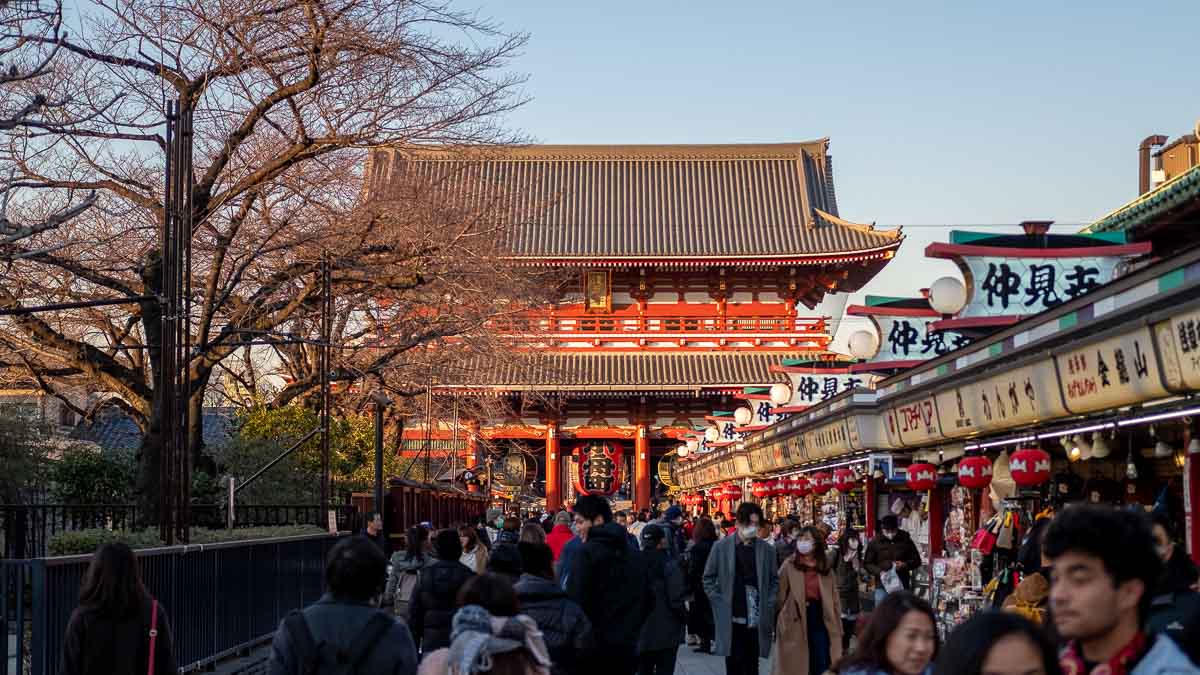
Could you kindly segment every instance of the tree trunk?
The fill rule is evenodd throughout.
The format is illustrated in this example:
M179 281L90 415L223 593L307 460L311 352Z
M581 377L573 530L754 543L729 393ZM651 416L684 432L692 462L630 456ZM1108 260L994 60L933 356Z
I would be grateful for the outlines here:
M203 409L204 395L211 377L211 371L192 382L192 393L189 403L189 424L187 435L192 453L192 461L193 471L203 472L211 477L216 477L218 469L214 460L205 450L205 443L203 435L204 425Z
M163 442L162 435L162 395L158 385L161 366L162 329L161 324L161 307L156 299L140 303L142 326L146 339L148 360L153 394L147 427L136 457L138 468L136 487L137 499L140 517L143 524L158 523L158 510L161 487L160 474ZM141 272L144 294L157 296L161 293L162 279L161 253L157 248L146 253Z

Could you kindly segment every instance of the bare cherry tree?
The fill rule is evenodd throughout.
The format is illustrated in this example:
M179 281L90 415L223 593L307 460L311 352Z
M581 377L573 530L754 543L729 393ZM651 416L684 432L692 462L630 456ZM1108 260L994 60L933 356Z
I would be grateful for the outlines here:
M451 259L475 251L463 242L497 237L484 218L466 240L449 237L463 228L463 214L441 211L433 200L416 213L440 245L417 239L383 208L358 206L366 150L379 145L460 147L518 141L501 126L503 114L523 102L520 77L507 70L526 37L443 2L408 0L86 0L50 31L22 33L12 58L47 58L48 75L5 83L16 94L62 104L44 107L35 123L3 129L0 161L13 172L9 187L26 193L9 207L23 222L43 222L79 203L76 195L95 193L93 205L52 226L8 243L8 264L0 270L0 309L15 311L31 305L105 299L131 302L38 314L17 313L0 322L0 363L27 370L51 394L61 378L80 377L113 394L145 431L138 488L147 507L156 503L159 450L158 380L163 260L158 235L163 218L164 105L174 100L194 115L194 175L191 182L193 338L189 437L197 470L215 470L203 452L201 407L211 379L248 342L311 329L320 303L322 259L329 262L346 342L378 340L375 350L359 349L338 362L339 371L373 374L429 343L477 325L481 318L389 333L385 347L379 302L407 308L430 307L435 293L444 307L457 307L480 289L502 296L528 285L485 282L481 277L506 269L499 261L475 265L476 281L466 284ZM312 387L302 373L279 392L280 400L303 397ZM401 199L392 208L412 208ZM70 34L56 28L72 23Z

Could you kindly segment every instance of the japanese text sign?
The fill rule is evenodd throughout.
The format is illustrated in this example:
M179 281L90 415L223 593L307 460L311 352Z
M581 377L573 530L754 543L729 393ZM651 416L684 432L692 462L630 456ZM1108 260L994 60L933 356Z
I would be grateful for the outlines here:
M1073 413L1090 412L1162 397L1168 394L1161 380L1150 329L1143 327L1127 333L1055 356L1060 386L1067 409Z

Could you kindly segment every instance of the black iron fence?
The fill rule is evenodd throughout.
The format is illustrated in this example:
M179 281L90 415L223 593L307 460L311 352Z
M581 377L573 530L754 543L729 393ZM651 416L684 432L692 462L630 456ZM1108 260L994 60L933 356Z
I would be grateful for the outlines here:
M138 551L138 556L146 586L161 603L171 622L175 651L182 672L198 670L260 644L274 632L283 616L318 599L322 591L324 559L337 537L327 535L306 536L188 547L180 546ZM40 559L0 561L0 675L51 675L60 671L64 635L90 555Z
M0 505L0 557L11 559L43 557L48 555L48 543L54 536L66 532L95 528L125 531L144 527L135 504L104 505L74 505L54 504ZM328 516L322 517L319 505L262 505L238 504L235 508L235 527L249 527L295 525L312 525L327 528ZM226 527L226 506L205 504L191 506L193 527L216 528ZM338 531L350 531L361 527L354 519L354 507L350 505L334 506Z

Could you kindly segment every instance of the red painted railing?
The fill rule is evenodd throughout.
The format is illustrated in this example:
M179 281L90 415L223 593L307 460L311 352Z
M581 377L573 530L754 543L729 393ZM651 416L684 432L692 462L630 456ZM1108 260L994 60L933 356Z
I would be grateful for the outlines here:
M541 315L526 317L509 317L492 322L493 329L509 335L571 336L651 334L658 335L683 334L764 334L784 336L817 337L828 334L825 318L793 317L775 315L753 316L712 316L571 315L567 316Z

